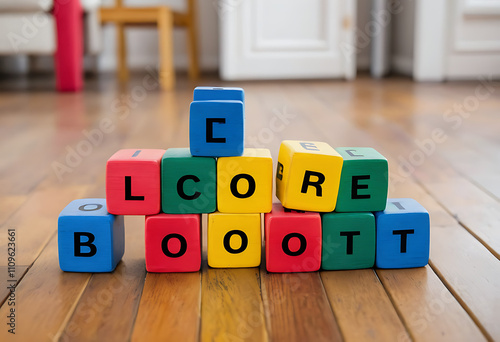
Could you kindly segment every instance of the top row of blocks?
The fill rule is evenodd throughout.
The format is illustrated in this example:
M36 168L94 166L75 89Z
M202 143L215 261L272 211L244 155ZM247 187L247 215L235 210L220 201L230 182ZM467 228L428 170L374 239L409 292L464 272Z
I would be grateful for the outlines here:
M196 87L194 91L193 96L193 101L190 106L189 134L190 144L190 151L193 156L220 157L241 156L244 151L244 90L241 88Z

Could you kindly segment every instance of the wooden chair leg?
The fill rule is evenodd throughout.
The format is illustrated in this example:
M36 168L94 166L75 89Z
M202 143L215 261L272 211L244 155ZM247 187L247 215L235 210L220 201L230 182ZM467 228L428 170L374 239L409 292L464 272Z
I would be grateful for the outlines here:
M190 78L196 80L199 76L198 51L197 26L196 13L195 9L194 0L188 0L188 14L187 37L187 42L189 57L189 66L188 73Z
M125 32L125 28L123 24L116 24L117 40L117 52L118 66L117 64L118 72L118 77L121 82L126 82L129 78L129 73L127 65L127 58L126 56L127 52Z
M170 9L165 7L159 11L158 23L159 41L160 63L159 71L161 87L165 90L171 90L175 85L175 72L173 62L173 15Z

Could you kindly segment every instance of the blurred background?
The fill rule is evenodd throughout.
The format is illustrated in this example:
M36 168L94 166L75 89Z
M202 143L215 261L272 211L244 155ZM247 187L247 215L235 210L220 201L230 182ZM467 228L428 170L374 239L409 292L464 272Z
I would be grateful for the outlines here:
M176 76L169 73L189 71L192 78L198 77L200 73L217 74L224 80L275 79L355 79L359 73L369 72L372 77L379 78L394 73L406 75L417 81L437 81L475 79L481 74L500 77L500 0L494 0L269 0L80 0L0 0L0 72L3 77L23 77L30 74L45 75L49 81L60 73L58 86L60 90L81 90L80 74L92 77L116 72L119 80L126 81L130 71L144 74L156 68L163 74L163 88L172 89Z

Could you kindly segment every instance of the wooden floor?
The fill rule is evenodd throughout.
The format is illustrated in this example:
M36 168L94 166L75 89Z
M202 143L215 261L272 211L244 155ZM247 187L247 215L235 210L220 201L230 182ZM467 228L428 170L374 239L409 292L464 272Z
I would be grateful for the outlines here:
M126 340L143 341L302 341L463 341L500 340L500 83L484 81L461 83L417 84L401 77L377 81L362 76L353 82L328 81L223 83L215 79L204 79L195 84L181 78L176 92L165 93L158 90L151 76L139 75L127 87L119 89L111 77L87 81L85 92L78 94L59 94L52 91L53 83L42 80L0 80L0 222L2 226L0 234L0 341L121 341ZM264 267L248 269L208 269L204 259L202 272L187 274L147 274L144 263L143 217L126 217L126 254L114 273L106 274L62 273L57 258L57 217L61 209L74 198L104 197L104 174L106 160L119 148L163 148L188 146L188 113L194 85L243 86L246 92L246 146L270 148L276 164L279 143L285 139L320 140L335 146L372 146L389 158L391 176L390 197L414 197L430 211L432 224L430 265L419 269L334 271L296 274L268 274ZM16 336L8 333L8 316L12 307L6 299L12 279L19 281L15 296ZM16 263L14 278L8 278L8 229L15 229Z

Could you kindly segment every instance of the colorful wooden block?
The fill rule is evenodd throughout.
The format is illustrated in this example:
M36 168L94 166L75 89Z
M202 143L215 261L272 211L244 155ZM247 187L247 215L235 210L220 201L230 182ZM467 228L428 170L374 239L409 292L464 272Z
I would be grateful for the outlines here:
M217 203L218 211L224 213L263 213L271 211L272 205L273 168L271 155L269 149L254 149L250 148L245 150L243 155L238 157L220 157L217 161Z
M349 212L380 211L384 210L386 205L388 188L388 164L387 159L373 148L359 147L341 147L335 149L343 158L343 164L338 196L335 211L340 212Z
M242 88L234 87L207 87L201 86L195 88L193 94L193 101L202 101L225 100L231 100L240 101L244 103L244 91Z
M182 214L210 213L216 211L216 162L215 158L207 157L193 157L190 153L189 148L169 148L163 156L161 165L162 203L162 209L164 213Z
M150 215L159 213L161 208L161 190L160 175L161 159L166 150L156 149L124 149L118 151L107 161L106 172L106 188L107 208L110 213L117 215Z
M216 268L227 268L256 267L260 265L261 259L261 219L260 214L229 214L216 212L208 215L208 241L207 245L208 261L208 266Z
M381 268L404 268L421 267L427 265L429 257L430 237L430 220L429 215L425 208L413 199L407 198L395 198L388 199L386 209L375 213L376 219L376 267Z
M63 271L76 272L110 272L114 270L124 254L124 221L122 216L114 216L106 211L106 200L100 198L77 199L68 204L61 212L58 219L58 246L60 267Z
M375 218L373 214L368 212L350 213L326 213L322 215L322 232L323 236L322 245L322 261L321 268L325 270L339 270L369 268L373 267L375 262Z
M199 214L161 214L146 216L145 223L145 232L146 268L148 272L195 272L200 270L201 264L201 219Z
M278 160L276 176L276 193L283 206L291 209L322 212L330 212L334 210L336 205L343 160L339 153L326 143L322 142L298 141L285 140L281 143Z
M190 109L190 121L189 125L190 147L190 151L193 156L210 156L214 157L225 156L238 156L242 155L244 148L244 95L242 89L234 88L196 88L194 92L194 100L191 104Z
M298 212L286 209L279 204L273 204L273 208L271 213L265 214L265 238L266 260L266 267L269 272L306 272L319 270L321 262L322 238L321 218L320 214L311 212Z

